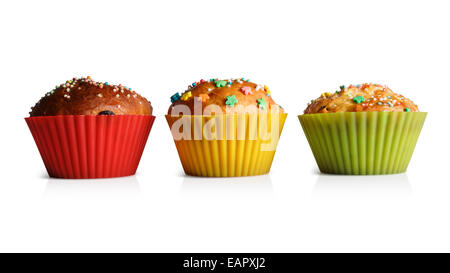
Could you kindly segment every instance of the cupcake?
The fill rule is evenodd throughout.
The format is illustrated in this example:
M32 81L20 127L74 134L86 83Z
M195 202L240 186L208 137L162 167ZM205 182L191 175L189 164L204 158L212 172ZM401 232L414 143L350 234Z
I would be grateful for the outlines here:
M177 93L171 96L171 105L166 116L185 174L196 176L227 177L261 175L269 172L281 132L287 115L281 106L275 103L267 86L252 83L246 78L221 80L217 79L203 80L191 84L185 92L181 94Z
M419 111L418 106L404 96L395 93L385 86L377 84L364 84L358 85L342 86L333 93L327 92L309 103L303 115L298 116L317 163L321 172L336 174L363 175L388 174L401 173L406 171L425 120L427 113Z
M102 178L126 176L135 174L151 128L155 118L152 114L152 107L149 101L139 95L130 88L120 85L112 85L107 82L98 82L88 78L75 78L57 86L38 101L31 110L30 117L25 118L40 153L49 176L60 178Z

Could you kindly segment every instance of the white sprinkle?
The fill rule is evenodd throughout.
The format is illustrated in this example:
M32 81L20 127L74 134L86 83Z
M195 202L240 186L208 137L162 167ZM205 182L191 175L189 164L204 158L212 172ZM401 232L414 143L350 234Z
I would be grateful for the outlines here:
M122 106L119 105L116 107L120 108Z
M118 98L121 96L118 94L115 96Z
M137 96L137 94L134 94L133 97L136 98Z
M129 95L128 93L127 98L130 98L130 94Z
M67 87L66 92L70 92L70 88L68 88Z
M212 88L208 88L208 91L211 92L212 90Z
M100 93L96 95L99 97L103 97L101 93Z

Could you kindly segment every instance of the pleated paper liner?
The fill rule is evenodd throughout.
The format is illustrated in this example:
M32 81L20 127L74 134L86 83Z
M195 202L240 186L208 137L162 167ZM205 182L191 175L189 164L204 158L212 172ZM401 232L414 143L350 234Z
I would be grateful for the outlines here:
M165 115L171 129L182 165L186 174L195 176L214 177L231 177L260 175L269 173L276 148L287 114L281 113L262 113L258 114L226 114L211 116L197 116L191 115L177 116ZM183 131L184 135L180 137L179 133ZM209 136L208 132L213 132Z
M92 178L107 178L133 175L136 171L148 137L155 118L154 116L141 115L91 116L77 115L73 116L49 116L25 118L42 158L48 173L50 177L79 179Z
M406 171L425 120L427 113L423 112L341 112L339 113L307 114L298 116L317 163L321 172L336 174L359 175L370 175L402 173Z

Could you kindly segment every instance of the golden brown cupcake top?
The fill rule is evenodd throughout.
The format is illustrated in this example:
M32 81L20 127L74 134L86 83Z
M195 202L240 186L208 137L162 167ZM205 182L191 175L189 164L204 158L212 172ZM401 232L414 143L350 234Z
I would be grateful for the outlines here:
M320 97L312 101L308 105L303 114L325 113L344 112L418 112L419 110L417 106L410 100L401 95L395 93L387 87L379 84L372 84L366 83L361 85L340 86L340 90L336 91L332 93L328 92L323 93Z
M89 76L85 78L75 78L57 86L38 101L32 109L30 113L30 117L41 116L74 115L152 115L152 109L151 103L130 88L120 85L111 85L107 82L99 82L92 80Z
M201 106L202 110L211 105L215 105L224 113L245 113L261 111L266 112L274 111L283 112L282 107L275 103L271 96L271 92L267 86L253 83L247 79L242 78L238 79L231 79L221 80L217 79L203 80L191 84L186 91L181 94L177 93L171 97L171 106L169 107L168 114L180 114L175 109L179 106L187 106L192 116L194 113L194 106Z

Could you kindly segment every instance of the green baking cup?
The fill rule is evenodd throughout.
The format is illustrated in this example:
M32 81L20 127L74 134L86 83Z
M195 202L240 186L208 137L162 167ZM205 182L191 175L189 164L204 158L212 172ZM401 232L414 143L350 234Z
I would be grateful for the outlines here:
M320 171L324 173L354 175L370 175L402 173L406 171L422 128L427 114L426 112L340 112L336 113L307 114L298 116Z

